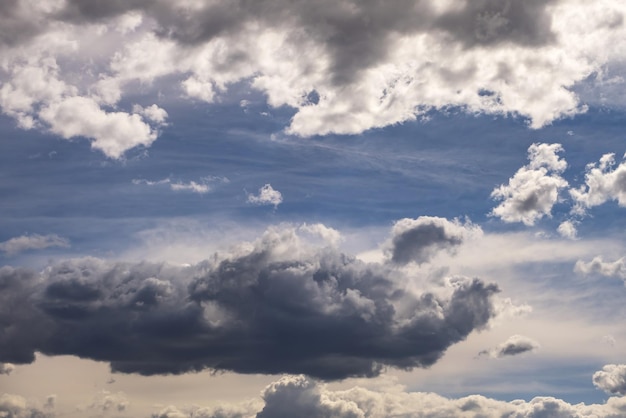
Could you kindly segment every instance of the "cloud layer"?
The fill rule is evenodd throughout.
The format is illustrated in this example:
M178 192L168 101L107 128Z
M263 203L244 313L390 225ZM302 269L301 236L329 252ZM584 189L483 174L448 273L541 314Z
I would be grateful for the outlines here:
M429 110L459 107L470 112L523 116L536 129L559 118L583 112L586 108L573 89L581 83L601 82L604 67L624 59L624 6L620 1L606 0L591 3L577 0L525 1L463 0L435 2L401 1L391 6L384 2L336 1L248 1L224 2L165 1L91 2L80 0L46 0L37 3L19 0L4 3L0 44L3 53L0 92L1 111L14 117L23 128L44 128L65 138L90 137L93 147L116 159L135 146L150 146L166 121L167 111L151 103L124 108L123 99L137 91L136 85L178 98L181 92L191 99L213 102L234 83L243 81L264 94L270 106L291 106L296 112L286 131L299 136L360 133L365 130L419 118Z
M476 279L454 277L421 293L406 290L406 282L414 279L384 264L367 264L341 253L334 247L308 247L293 228L270 229L256 242L190 267L179 267L159 264L108 262L90 258L65 261L51 266L40 274L25 269L4 267L0 271L0 361L22 363L33 362L35 350L50 355L68 354L109 362L114 371L145 374L181 373L205 369L228 370L244 373L303 373L325 379L378 375L386 366L408 369L430 366L441 357L448 347L466 338L471 331L483 329L496 312L492 298L499 288Z
M153 414L153 418L223 417L224 418L247 417L266 418L309 417L364 418L383 418L392 417L471 418L475 417L494 418L545 418L620 417L626 407L626 398L611 398L604 404L596 404L588 405L581 403L574 405L553 397L536 397L529 401L517 400L510 402L499 401L478 395L472 395L457 399L449 399L432 393L406 392L402 387L392 386L376 390L359 387L338 391L330 390L325 386L303 376L286 376L267 386L263 394L263 404L259 405L251 402L236 409L232 406L228 408L195 408L187 413L170 406L157 414Z

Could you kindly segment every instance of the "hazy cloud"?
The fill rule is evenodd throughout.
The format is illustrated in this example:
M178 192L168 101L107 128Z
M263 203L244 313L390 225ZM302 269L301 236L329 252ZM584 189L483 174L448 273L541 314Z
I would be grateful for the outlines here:
M92 402L89 406L90 409L105 413L108 412L114 412L121 413L127 410L130 403L124 393L120 392L115 393L104 390L101 390L94 398Z
M247 201L252 204L259 205L273 205L275 208L284 201L282 195L279 191L273 189L270 184L266 184L260 188L257 195L248 194Z
M15 367L13 364L9 363L0 363L0 375L9 375L14 371Z
M500 358L508 356L512 356L535 351L540 347L539 343L530 338L519 335L513 335L504 342L491 349L481 351L478 355L486 355L495 358Z
M602 276L619 278L626 281L626 265L623 257L613 262L605 262L601 256L597 256L588 262L578 260L575 265L574 270L577 274L588 275L597 274Z
M450 221L444 218L423 216L416 219L405 218L398 221L393 226L390 240L385 247L392 262L398 264L406 264L410 262L422 263L427 262L440 251L452 252L468 238L472 236L480 235L482 231L479 227L468 222L463 224L457 220Z
M593 376L593 384L600 389L610 394L615 394L626 395L626 364L608 364L610 365L605 365L601 371L597 371Z
M0 396L0 416L10 418L54 418L55 414L43 411L40 409L29 404L26 399L20 396L5 393Z
M493 190L491 197L502 202L489 214L500 218L506 222L522 222L526 225L533 225L538 220L546 216L550 217L552 208L559 198L559 192L569 184L559 175L567 168L567 163L556 154L564 150L560 144L532 144L528 150L529 164L519 169L506 185L502 185Z
M570 239L576 239L577 233L576 222L571 220L564 221L558 226L557 231L562 237Z
M225 177L220 177L208 176L200 179L197 182L192 180L188 182L179 181L175 181L170 178L169 177L161 180L152 181L144 179L133 179L132 183L136 185L141 185L141 184L149 186L168 185L171 190L176 191L187 191L199 194L205 194L213 190L211 184L217 182L227 183L230 181Z
M59 247L66 248L70 246L69 240L54 234L47 235L31 234L12 238L6 241L0 243L0 251L10 254L14 254L25 251L43 249L53 247Z
M319 248L306 245L293 228L270 229L253 245L238 247L233 254L217 254L211 259L190 267L169 266L164 264L107 262L91 258L65 261L48 267L41 275L25 269L0 268L0 323L4 332L0 333L0 361L24 363L33 361L35 350L50 355L69 354L110 363L114 371L146 374L181 373L208 368L246 373L304 373L325 379L378 375L386 365L406 369L429 366L438 360L449 346L466 338L470 332L484 328L495 314L493 296L499 288L476 279L455 277L422 293L406 290L406 278L383 264L366 264L329 246Z

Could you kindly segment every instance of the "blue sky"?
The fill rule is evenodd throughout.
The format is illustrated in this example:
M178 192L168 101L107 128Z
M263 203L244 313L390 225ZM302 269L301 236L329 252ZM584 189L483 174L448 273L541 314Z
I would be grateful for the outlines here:
M330 416L347 417L622 416L626 407L624 213L626 202L624 148L624 4L607 0L592 4L573 0L405 2L387 6L380 2L306 2L136 1L123 4L74 0L18 1L0 5L8 17L0 18L0 137L0 265L0 411L8 416L233 417Z

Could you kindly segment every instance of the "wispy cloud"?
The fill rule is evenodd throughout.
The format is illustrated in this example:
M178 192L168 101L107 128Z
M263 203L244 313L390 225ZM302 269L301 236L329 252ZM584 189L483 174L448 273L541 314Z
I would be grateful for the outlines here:
M44 249L52 247L59 247L66 248L70 246L70 243L68 239L61 237L55 234L45 235L32 234L28 235L24 235L12 238L6 241L0 243L0 250L11 255L25 251Z

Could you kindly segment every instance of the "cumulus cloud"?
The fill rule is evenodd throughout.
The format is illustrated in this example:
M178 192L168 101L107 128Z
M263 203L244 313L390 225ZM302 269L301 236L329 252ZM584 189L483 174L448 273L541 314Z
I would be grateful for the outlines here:
M593 376L593 382L595 386L609 394L613 394L626 395L626 365L622 364L608 364L610 365L605 365L601 371L597 371Z
M110 262L89 258L64 261L49 267L40 274L21 268L2 267L0 274L0 361L19 363L33 362L35 350L48 355L69 355L109 362L113 371L145 374L181 373L205 369L227 370L243 373L303 373L325 379L378 375L385 367L413 368L429 366L436 362L450 346L463 340L473 331L483 329L495 315L494 296L499 289L478 279L454 277L428 290L407 290L406 283L411 278L385 264L368 264L342 253L334 246L311 247L297 234L297 227L271 228L254 243L236 248L233 253L219 253L204 262L186 267L149 263Z
M126 411L130 403L123 392L119 392L115 393L104 390L101 390L94 398L92 402L89 406L89 409L95 410L102 413L113 412L120 413Z
M603 276L619 278L626 281L626 265L623 257L613 262L605 262L601 256L597 256L588 262L582 260L578 260L575 265L574 270L576 273L587 276L595 274Z
M266 184L260 188L257 195L249 194L248 195L247 201L252 204L259 205L273 205L275 208L284 201L282 195L279 191L273 189L270 184Z
M15 367L13 364L9 363L0 363L0 375L9 375L14 371Z
M69 240L54 234L47 235L31 234L12 238L6 241L0 243L0 251L10 254L16 254L25 251L43 249L53 247L59 247L66 248L70 246Z
M2 111L16 118L23 128L49 124L52 131L64 137L81 136L91 138L93 146L115 159L135 145L149 146L159 133L150 123L161 125L166 114L150 105L134 113L120 111L108 112L97 105L117 106L138 81L146 89L160 90L162 79L191 98L212 102L227 92L230 85L242 81L266 95L270 106L290 106L296 111L286 131L294 135L352 134L418 118L430 109L458 107L472 113L523 116L534 129L544 126L559 118L583 112L587 109L573 89L582 83L602 85L603 68L624 59L626 29L622 23L626 5L610 0L586 2L576 0L524 1L467 0L434 2L407 1L395 3L353 1L222 1L202 2L161 0L95 3L80 0L32 2L17 0L4 3L0 34L4 71L0 88L11 98L0 99ZM37 88L20 85L20 71L39 72ZM72 122L72 129L63 128L66 121ZM56 122L55 116L64 116L64 122Z
M42 410L29 404L26 399L18 395L8 394L5 393L0 396L0 416L10 418L52 418L56 415L51 412L42 411Z
M603 155L598 162L587 165L585 177L585 184L575 189L571 189L570 193L575 202L575 205L572 211L577 214L584 215L588 209L602 204L609 200L614 200L618 202L619 206L626 207L626 162L622 162L615 168L615 155L611 153Z
M491 197L502 202L491 211L490 215L501 218L504 222L522 222L526 225L533 225L538 220L546 216L550 217L552 209L559 199L559 192L569 184L560 175L567 166L567 162L556 154L563 151L561 144L532 144L528 150L529 164L519 169L506 185L501 185L491 192Z
M403 265L414 261L419 264L427 262L440 251L452 252L468 238L482 234L480 227L468 222L464 224L457 220L450 221L444 218L423 216L416 219L405 218L398 221L393 226L390 240L386 245L386 251L392 263Z
M541 346L533 339L520 335L513 335L504 342L491 349L480 351L479 356L486 355L490 357L497 358L512 356L535 351Z
M574 240L577 236L576 222L571 220L564 221L558 226L557 231L562 237Z
M492 418L512 417L519 418L547 418L617 417L622 415L626 405L626 398L611 397L605 404L570 404L560 399L549 397L535 397L529 401L519 400L508 402L488 398L478 395L472 395L456 399L449 399L433 393L407 392L401 387L396 386L382 390L374 390L356 386L346 390L330 390L327 386L300 375L301 376L286 376L267 386L263 393L263 403L255 409L253 405L249 403L246 408L231 414L218 414L206 409L207 415L196 415L194 411L187 413L170 407L152 418L170 418L213 417L232 418L245 416L263 418L312 417L361 418L410 417L428 417L467 418L479 417Z

